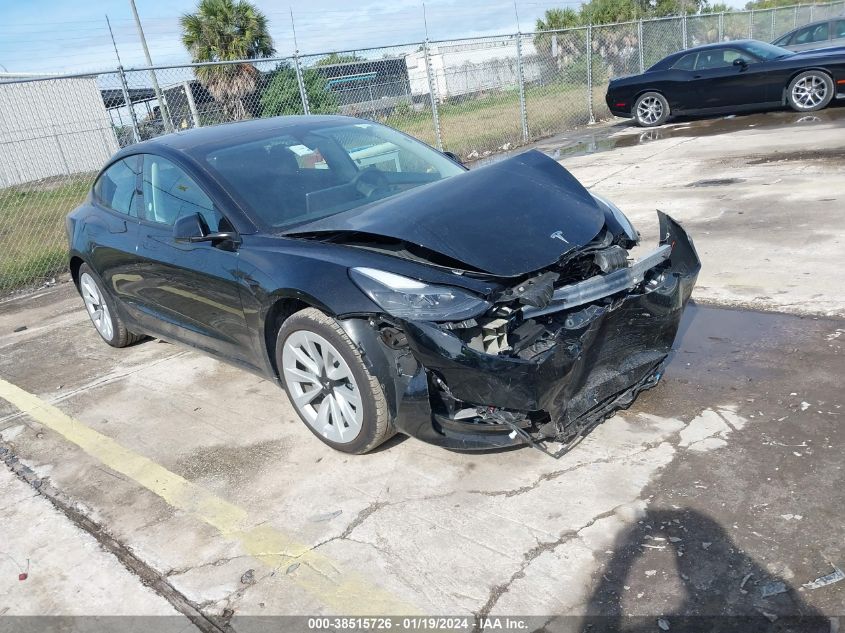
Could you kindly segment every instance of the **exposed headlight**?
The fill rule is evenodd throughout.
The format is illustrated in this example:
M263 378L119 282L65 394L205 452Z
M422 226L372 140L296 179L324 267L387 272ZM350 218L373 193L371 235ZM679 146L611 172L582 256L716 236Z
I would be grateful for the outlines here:
M625 234L628 239L634 243L639 242L639 235L630 221L620 209L612 202L600 195L590 192L591 196L602 206L609 212L619 227Z
M458 321L478 316L490 307L489 303L470 293L454 287L432 285L381 270L369 268L354 268L349 270L351 278L361 289L368 296L388 314L402 319L436 321Z

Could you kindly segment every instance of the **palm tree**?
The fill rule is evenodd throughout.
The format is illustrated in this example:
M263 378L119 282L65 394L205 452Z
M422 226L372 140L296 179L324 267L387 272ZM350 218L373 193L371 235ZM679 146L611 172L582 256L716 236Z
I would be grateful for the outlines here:
M192 55L193 62L208 62L252 59L272 56L275 52L266 17L253 5L245 0L200 0L196 13L182 15L181 20L183 43ZM195 72L197 77L215 99L222 104L225 118L235 120L248 118L250 109L246 107L245 99L255 92L260 74L252 63L238 63L196 67Z

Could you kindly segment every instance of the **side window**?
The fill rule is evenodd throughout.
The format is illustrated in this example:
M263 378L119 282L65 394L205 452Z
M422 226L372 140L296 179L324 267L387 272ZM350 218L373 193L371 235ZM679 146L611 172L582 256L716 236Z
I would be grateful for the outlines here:
M845 38L845 19L841 19L833 22L833 38Z
M675 63L672 67L674 69L685 70L690 71L694 70L697 53L692 53L683 56L678 60Z
M792 36L792 34L787 34L783 36L782 36L773 42L774 45L779 46L784 46L788 45L788 42Z
M222 216L198 185L179 167L167 159L154 155L146 154L143 161L143 191L144 201L142 219L172 226L178 219L187 215L199 213L204 220L209 231L218 231Z
M700 52L695 66L696 70L702 70L720 68L731 66L735 60L741 58L748 59L749 56L735 49L712 49Z
M824 24L813 25L800 30L796 34L791 43L794 44L806 44L829 40L829 23L822 23Z
M129 215L133 217L138 217L140 208L140 198L137 194L136 187L139 160L137 156L132 156L117 162L110 167L98 178L93 188L94 197L99 203L115 211Z

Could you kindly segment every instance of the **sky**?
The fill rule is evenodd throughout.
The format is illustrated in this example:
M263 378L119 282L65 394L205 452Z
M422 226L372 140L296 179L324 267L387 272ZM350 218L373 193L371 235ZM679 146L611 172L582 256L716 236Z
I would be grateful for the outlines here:
M577 0L426 0L424 21L423 0L252 0L267 17L278 56L291 55L297 47L301 54L316 53L419 42L427 36L433 40L529 31L548 8L581 5ZM0 71L56 74L113 69L118 65L105 18L109 16L122 63L125 68L145 66L143 52L128 0L0 0ZM197 0L135 0L154 64L159 65L189 62L190 57L180 41L179 16L196 8ZM296 33L296 46L291 25L291 11ZM734 0L728 4L743 5L745 0Z

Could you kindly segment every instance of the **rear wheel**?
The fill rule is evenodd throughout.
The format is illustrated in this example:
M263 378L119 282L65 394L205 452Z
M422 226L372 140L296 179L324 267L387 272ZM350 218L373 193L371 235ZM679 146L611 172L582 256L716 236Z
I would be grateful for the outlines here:
M819 110L827 106L834 97L834 84L830 76L821 71L812 70L803 72L794 78L787 88L787 99L791 108L800 112L806 112Z
M380 384L363 363L360 353L335 319L313 308L308 308L297 313L285 320L278 333L276 348L276 362L286 391L296 411L311 431L325 443L339 451L360 454L370 451L393 435L395 431L390 421L386 400Z
M652 127L661 125L667 121L670 114L670 110L668 102L662 94L655 92L646 92L637 99L633 108L633 117L637 124L643 127Z
M106 290L99 277L86 263L79 268L79 290L92 323L105 342L114 347L125 347L140 340L144 337L128 331L115 308L114 302Z

